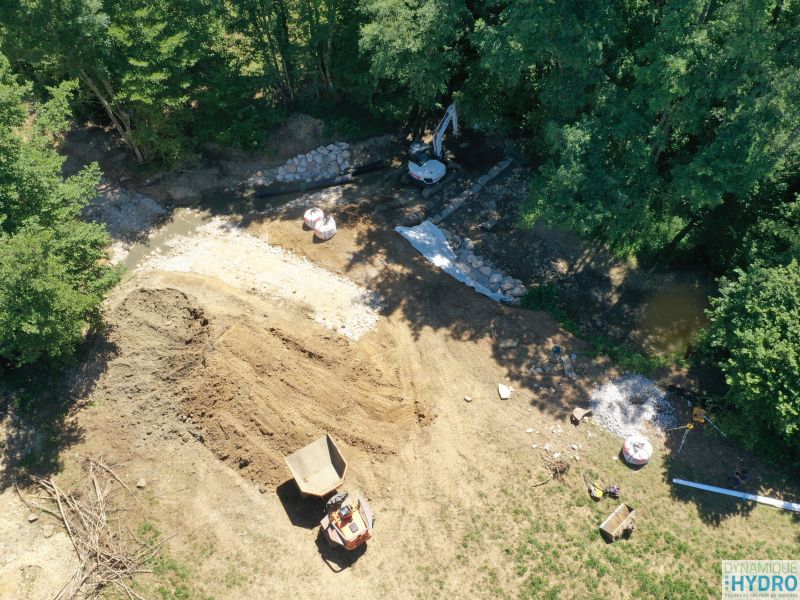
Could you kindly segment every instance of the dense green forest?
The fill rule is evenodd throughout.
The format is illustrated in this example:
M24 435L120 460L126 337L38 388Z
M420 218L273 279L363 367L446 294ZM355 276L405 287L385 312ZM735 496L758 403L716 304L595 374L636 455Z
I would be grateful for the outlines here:
M776 438L800 451L800 272L795 261L800 251L800 3L795 0L675 0L671 2L487 0L0 0L0 128L0 329L0 355L19 364L69 351L116 275L98 264L104 233L75 219L98 174L93 168L65 181L58 177L59 161L51 147L71 112L113 128L139 163L173 163L192 156L207 142L255 149L268 129L299 109L356 124L368 116L389 126L418 123L456 99L467 126L516 139L537 169L524 210L528 224L540 219L561 225L622 254L664 264L692 263L724 278L699 355L722 370L730 390L723 404L735 414L756 414L741 436L752 445ZM35 290L23 291L29 281L42 282Z

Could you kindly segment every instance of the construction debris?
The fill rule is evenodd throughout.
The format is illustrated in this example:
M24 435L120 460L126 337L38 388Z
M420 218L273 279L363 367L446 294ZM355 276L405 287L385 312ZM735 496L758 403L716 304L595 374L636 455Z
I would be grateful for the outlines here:
M104 590L112 590L121 596L131 599L142 597L133 589L132 579L138 574L151 572L147 565L167 540L139 539L116 517L122 510L114 501L115 493L121 488L136 501L136 495L119 477L112 468L99 461L88 459L85 464L86 486L84 490L62 490L51 476L47 479L29 475L29 480L47 495L46 504L38 504L23 496L21 490L17 487L18 496L28 507L50 514L63 523L78 557L79 565L55 596L54 600L70 598L95 598L104 596Z
M502 384L498 384L498 392L500 399L506 400L510 398L512 394L513 389L501 383Z
M587 487L587 490L590 496L593 500L598 501L604 497L604 491L602 487L598 482L592 481L588 473L584 473L583 476L584 481Z
M572 380L577 380L578 376L574 368L571 358L565 354L561 358L564 368L565 375Z

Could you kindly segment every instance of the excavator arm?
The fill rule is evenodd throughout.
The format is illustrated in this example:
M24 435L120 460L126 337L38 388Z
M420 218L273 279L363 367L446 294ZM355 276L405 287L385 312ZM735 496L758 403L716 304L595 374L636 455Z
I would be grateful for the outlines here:
M443 151L443 139L448 127L452 124L454 134L459 135L458 115L455 103L452 103L447 109L442 119L435 130L433 142L433 147L434 153L437 159L441 159Z

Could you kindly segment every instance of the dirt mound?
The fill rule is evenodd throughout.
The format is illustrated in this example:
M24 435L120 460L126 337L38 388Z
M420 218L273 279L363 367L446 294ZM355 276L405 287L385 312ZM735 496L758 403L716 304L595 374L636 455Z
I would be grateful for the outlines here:
M326 432L351 447L367 451L373 458L392 454L403 437L402 432L417 421L413 405L400 395L400 383L392 372L387 372L363 357L342 337L320 333L310 335L274 325L263 329L244 323L230 328L206 357L206 366L202 375L186 385L185 398L190 417L201 424L206 433L206 442L218 456L255 481L279 483L287 477L283 457Z
M205 345L208 338L209 322L204 313L184 292L174 288L154 289L143 288L132 291L115 310L111 320L113 330L110 338L118 353L110 366L104 381L103 389L109 390L108 397L121 397L112 391L122 392L122 396L136 401L135 405L138 410L147 410L166 396L176 396L175 385L202 366Z
M187 430L244 477L260 483L277 484L289 478L283 457L327 432L344 445L349 458L379 459L394 454L415 427L426 419L425 408L404 394L402 381L389 359L362 342L358 345L305 319L292 319L292 313L264 302L258 305L258 310L242 310L241 299L216 296L210 307L200 308L197 301L177 288L140 289L133 290L108 316L114 327L113 341L119 353L107 371L102 387L110 398L128 397L135 406L134 416L148 410L149 423L161 421L159 434L185 435Z
M279 127L269 134L266 146L270 153L274 153L279 159L284 160L309 150L321 144L326 141L324 121L311 116L299 113L291 116Z

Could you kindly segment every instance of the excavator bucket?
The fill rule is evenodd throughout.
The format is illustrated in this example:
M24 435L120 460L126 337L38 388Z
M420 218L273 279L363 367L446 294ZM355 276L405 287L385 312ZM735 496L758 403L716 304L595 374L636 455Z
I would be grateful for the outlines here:
M331 436L326 435L286 457L285 461L303 496L325 497L343 484L347 467L347 463Z

